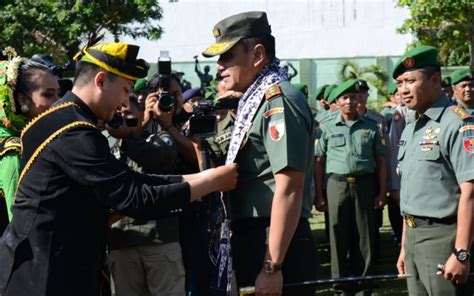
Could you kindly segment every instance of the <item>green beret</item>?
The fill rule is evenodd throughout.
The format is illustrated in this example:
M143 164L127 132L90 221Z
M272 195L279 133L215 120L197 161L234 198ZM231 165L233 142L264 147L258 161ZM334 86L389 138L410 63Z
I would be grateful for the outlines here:
M144 78L141 78L136 81L134 85L134 92L137 92L147 87L148 85L148 80Z
M473 71L469 69L466 69L462 70L458 70L454 72L450 75L451 80L451 84L454 85L466 80L474 80L474 71Z
M324 98L325 100L329 100L329 97L333 89L334 90L338 86L334 84L332 85L327 86L324 92Z
M330 96L328 101L331 103L333 102L342 95L349 92L359 93L361 90L360 83L359 85L358 80L354 79L351 79L346 81L341 84L331 92Z
M292 85L304 94L307 99L308 97L308 88L306 84L302 84L296 83L298 84L292 84Z
M396 92L397 94L397 86L392 80L390 83L389 81L388 88L388 94L391 96L395 95Z
M395 64L392 76L395 79L402 74L406 72L424 68L430 66L439 66L440 64L438 60L438 52L436 48L431 46L420 46L404 53L404 54Z
M149 68L149 64L142 59L137 59L139 48L139 46L122 43L101 43L89 47L85 47L78 53L74 56L74 60L77 61L86 62L94 64L109 72L130 80L137 80L146 77Z
M213 35L215 38L215 43L210 46L202 52L203 56L210 57L223 54L235 45L239 41L245 38L266 36L271 34L271 28L268 22L266 12L252 11L227 17L216 24L213 29Z
M324 93L327 87L329 87L329 85L325 84L327 85L320 86L322 87L317 88L315 98L315 100L319 100L319 97L323 96L324 98Z

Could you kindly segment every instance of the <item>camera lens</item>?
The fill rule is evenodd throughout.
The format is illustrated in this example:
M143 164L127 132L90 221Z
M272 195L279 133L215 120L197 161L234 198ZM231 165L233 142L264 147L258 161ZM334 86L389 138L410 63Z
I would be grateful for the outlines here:
M176 102L176 100L174 97L167 93L162 93L159 98L158 105L161 111L165 112L169 112L174 106Z

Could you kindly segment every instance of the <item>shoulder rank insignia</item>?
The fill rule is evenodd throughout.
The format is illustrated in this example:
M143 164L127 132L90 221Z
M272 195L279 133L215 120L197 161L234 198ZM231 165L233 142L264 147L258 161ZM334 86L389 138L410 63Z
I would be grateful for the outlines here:
M452 106L450 109L456 116L462 120L464 120L468 118L472 118L472 116L467 112L463 109L457 106Z
M281 94L281 90L278 84L274 84L267 89L265 93L265 100L269 101L270 100L275 97Z

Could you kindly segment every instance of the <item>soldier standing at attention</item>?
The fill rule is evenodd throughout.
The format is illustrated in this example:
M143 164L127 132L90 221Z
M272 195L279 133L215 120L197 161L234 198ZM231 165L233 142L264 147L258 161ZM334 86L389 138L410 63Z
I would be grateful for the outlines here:
M463 109L467 112L472 115L474 114L474 71L467 69L455 71L451 74L451 78L453 93L453 97L457 102L459 107Z
M399 142L398 160L400 164L401 183L400 200L401 213L404 217L404 224L401 249L397 265L400 274L414 274L407 281L409 295L472 295L472 285L465 285L469 272L470 250L473 237L474 193L474 122L471 116L461 108L452 105L448 97L442 93L440 66L438 61L436 48L429 46L421 46L406 52L395 64L393 77L397 82L398 90L405 105L416 112L416 120L405 127Z
M236 162L239 166L240 177L236 189L230 192L230 216L232 220L232 242L233 265L238 286L255 286L257 295L280 295L284 284L316 279L318 264L315 244L308 221L311 214L313 195L311 191L314 165L314 120L304 95L288 82L286 73L279 65L279 61L275 56L275 42L265 12L247 12L225 18L215 25L212 33L217 41L202 53L207 57L219 55L217 70L222 76L225 89L245 93L240 100L229 146L226 163ZM285 295L314 295L314 288L299 288L285 291Z
M357 111L358 98L360 90L358 80L348 80L332 91L331 98L336 98L336 102L340 110L337 115L325 122L322 128L322 134L316 145L317 165L316 169L317 177L317 204L319 209L324 204L323 189L323 171L329 175L327 186L327 200L329 212L331 258L331 271L333 277L356 276L369 275L372 265L372 254L374 245L375 223L374 219L375 209L382 209L386 202L386 172L385 149L376 122L364 116L360 116ZM337 292L345 292L349 293L354 292L344 288L336 288ZM359 294L366 294L370 295L370 291L364 291Z

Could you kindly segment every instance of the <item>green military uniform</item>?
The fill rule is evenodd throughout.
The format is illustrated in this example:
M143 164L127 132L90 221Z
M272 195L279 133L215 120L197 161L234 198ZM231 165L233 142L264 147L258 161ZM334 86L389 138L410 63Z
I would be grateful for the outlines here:
M398 160L401 177L400 206L406 222L405 233L405 269L408 274L414 274L413 278L407 279L409 295L473 295L472 285L456 286L436 274L438 264L444 264L453 252L457 228L457 214L460 192L459 184L472 181L474 177L474 122L471 116L463 110L451 104L450 99L441 94L423 114L417 114L416 120L405 127L399 142ZM406 52L396 64L393 75L395 79L404 72L438 65L436 48L423 46Z
M385 154L385 149L376 122L366 117L357 115L353 121L345 122L340 113L324 123L322 129L322 134L316 145L316 155L326 159L326 172L329 176L327 191L329 215L331 258L331 270L333 278L354 275L367 275L370 271L372 264L372 253L374 241L374 200L377 194L376 189L377 185L375 176L376 166L375 156ZM336 98L350 90L353 85L342 84L335 91Z
M458 70L452 73L450 77L452 84L454 88L458 83L460 83L464 81L474 81L474 71L473 71L469 69L461 69L463 70ZM474 114L474 108L467 108L461 104L462 99L460 98L453 98L453 100L457 101L457 105L461 108L465 110L467 112L472 115Z
M313 147L309 148L308 143L312 142L314 122L306 102L299 91L294 88L287 82L279 83L280 94L264 102L256 114L253 124L244 141L243 147L235 160L239 165L239 182L237 188L231 192L231 206L233 221L261 217L269 218L273 196L275 191L275 183L274 174L289 166L299 171L312 172L314 168L314 163L306 160L313 159ZM305 176L304 197L301 218L311 218L312 198L311 186L313 175L307 172Z

